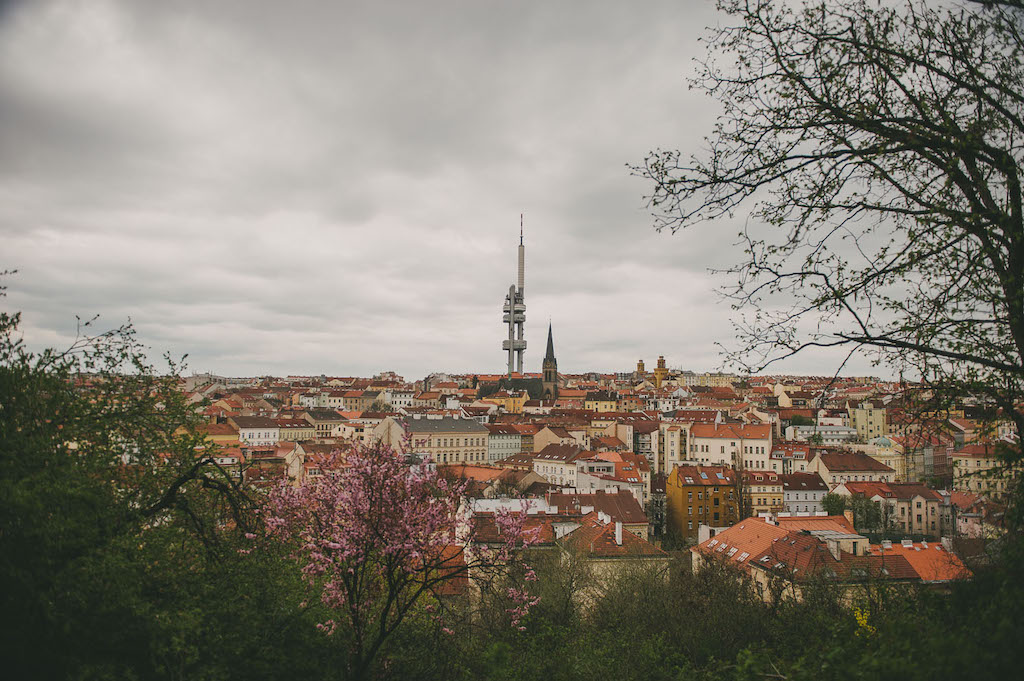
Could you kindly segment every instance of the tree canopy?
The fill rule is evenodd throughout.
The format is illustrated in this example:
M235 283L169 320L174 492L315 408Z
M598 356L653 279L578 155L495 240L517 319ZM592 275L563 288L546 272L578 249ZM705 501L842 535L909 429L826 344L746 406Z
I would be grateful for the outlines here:
M750 211L739 237L746 257L732 269L737 284L726 291L741 312L737 325L741 345L731 359L754 371L811 347L842 348L850 353L866 351L901 375L924 379L934 397L975 395L998 409L1024 433L1024 215L1021 182L1024 141L1024 14L1003 2L963 6L912 1L891 4L854 0L810 2L797 6L765 0L721 0L726 22L709 36L709 54L691 84L718 100L722 110L705 152L691 157L674 150L656 150L634 171L654 182L649 200L659 229L676 230Z

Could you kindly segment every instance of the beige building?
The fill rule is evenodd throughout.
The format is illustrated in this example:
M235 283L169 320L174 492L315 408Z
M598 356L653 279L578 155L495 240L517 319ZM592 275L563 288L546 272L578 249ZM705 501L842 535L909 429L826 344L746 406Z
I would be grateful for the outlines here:
M542 450L547 446L551 444L556 444L583 447L583 443L577 441L575 437L566 428L558 426L544 426L534 435L533 442L534 452L538 452Z
M751 470L770 470L769 460L772 449L772 426L764 424L709 424L699 423L691 426L690 431L688 460L697 461L705 465L722 465Z
M576 460L586 453L577 446L564 444L551 444L533 455L533 470L554 485L569 487L577 487L577 471Z
M743 484L743 493L745 500L745 507L751 516L756 516L762 513L769 513L776 514L784 510L783 482L779 474L769 471L744 470L742 474Z
M687 444L689 437L690 424L661 421L659 425L659 448L655 465L656 472L665 471L671 471L673 467L685 461L687 456Z
M906 458L903 447L898 441L885 436L880 436L871 439L865 444L852 444L846 445L852 450L866 454L876 460L894 470L896 483L907 481L907 473Z
M894 482L895 472L892 468L863 453L846 451L834 452L818 450L808 465L808 471L817 472L831 489L844 482Z
M332 432L335 426L348 420L337 412L329 409L309 409L303 412L303 417L314 426L316 439L328 439L332 437Z
M437 464L464 463L486 463L488 459L488 429L477 421L465 419L446 418L437 419L409 419L404 426L410 437L413 452L429 455Z
M888 424L887 411L881 400L866 400L855 406L848 404L847 408L851 426L856 429L859 441L866 442L877 437L888 435Z
M977 493L993 499L998 499L1005 495L1009 490L1016 472L1002 470L1002 463L996 453L996 445L985 443L976 443L967 445L952 453L953 487L957 491Z
M316 437L316 431L315 426L305 419L297 418L295 419L275 419L280 429L280 440L286 442L298 442L312 440Z
M849 482L845 482L834 488L833 493L845 496L860 495L870 499L881 506L883 525L912 534L920 534L938 538L953 528L944 527L942 511L942 496L937 492L919 483Z

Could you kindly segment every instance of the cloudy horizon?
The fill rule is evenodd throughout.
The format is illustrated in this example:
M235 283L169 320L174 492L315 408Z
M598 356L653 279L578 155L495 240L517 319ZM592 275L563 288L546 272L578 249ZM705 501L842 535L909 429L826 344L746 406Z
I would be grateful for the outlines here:
M67 345L75 334L76 315L113 328L130 318L152 354L189 355L188 370L229 375L367 375L390 369L413 379L432 372L503 372L501 305L514 276L521 214L525 215L527 371L539 371L550 319L561 371L624 371L663 354L671 367L713 371L722 364L718 345L731 345L730 308L715 292L729 280L708 270L731 264L742 216L673 235L655 233L643 198L651 189L627 169L657 147L698 152L715 119L715 103L686 87L705 27L717 21L712 2L502 2L354 3L46 1L8 3L0 15L0 225L4 246L0 270L13 268L3 309L22 311L24 340L33 348ZM776 371L829 375L841 361L835 353L799 356ZM882 372L861 360L845 369L847 375Z

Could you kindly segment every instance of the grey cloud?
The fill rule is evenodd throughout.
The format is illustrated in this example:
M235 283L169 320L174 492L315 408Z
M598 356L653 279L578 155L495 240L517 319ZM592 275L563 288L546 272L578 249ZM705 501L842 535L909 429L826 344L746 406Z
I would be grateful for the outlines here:
M0 229L5 267L19 267L4 307L25 310L25 337L35 346L66 341L74 331L74 316L98 313L111 326L130 316L153 349L191 354L193 368L238 373L367 373L390 367L415 378L432 370L501 371L500 301L515 275L518 213L526 213L529 367L539 367L548 315L554 323L561 366L568 370L627 368L641 356L666 355L672 364L704 368L718 362L714 341L730 334L727 311L705 269L727 262L737 224L724 223L673 237L654 234L641 197L649 190L625 168L656 146L698 148L713 122L714 107L684 88L702 26L715 20L711 3L434 2L430 3L294 2L51 2L23 3L0 15Z

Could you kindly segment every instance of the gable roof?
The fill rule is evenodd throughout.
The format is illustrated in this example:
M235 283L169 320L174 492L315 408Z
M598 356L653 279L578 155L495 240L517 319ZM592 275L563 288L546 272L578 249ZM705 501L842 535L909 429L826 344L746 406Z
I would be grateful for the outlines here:
M905 580L916 580L919 574L900 556L887 556L884 560L875 556L856 556L841 551L839 560L833 556L826 543L812 534L790 526L776 526L759 519L750 518L719 533L690 550L704 555L731 562L746 568L775 572L793 581L803 581L821 575L847 580L858 580L871 578ZM823 520L820 518L796 518L792 520Z
M815 472L809 473L797 473L783 474L779 476L782 482L784 491L823 491L827 492L829 488L819 474Z
M665 552L629 531L624 529L620 531L621 545L616 540L616 526L614 522L606 524L601 523L596 512L584 516L582 525L562 538L559 542L565 547L583 551L586 555L596 558L645 558L668 557Z
M848 481L842 484L852 494L860 494L870 498L876 496L884 498L893 498L901 500L908 500L919 496L929 500L941 501L942 497L938 492L929 488L921 483L894 483L863 481Z
M541 450L533 455L534 460L553 461L564 463L571 463L583 453L579 446L553 443L546 446Z
M820 451L818 455L821 461L830 472L841 471L867 471L889 473L893 473L894 469L868 455L859 452L839 451Z
M592 494L565 492L553 492L548 494L546 500L549 505L558 508L560 512L567 512L589 506L596 511L606 513L613 521L618 521L627 524L645 524L649 521L640 504L632 493L624 490L609 492L599 490Z

